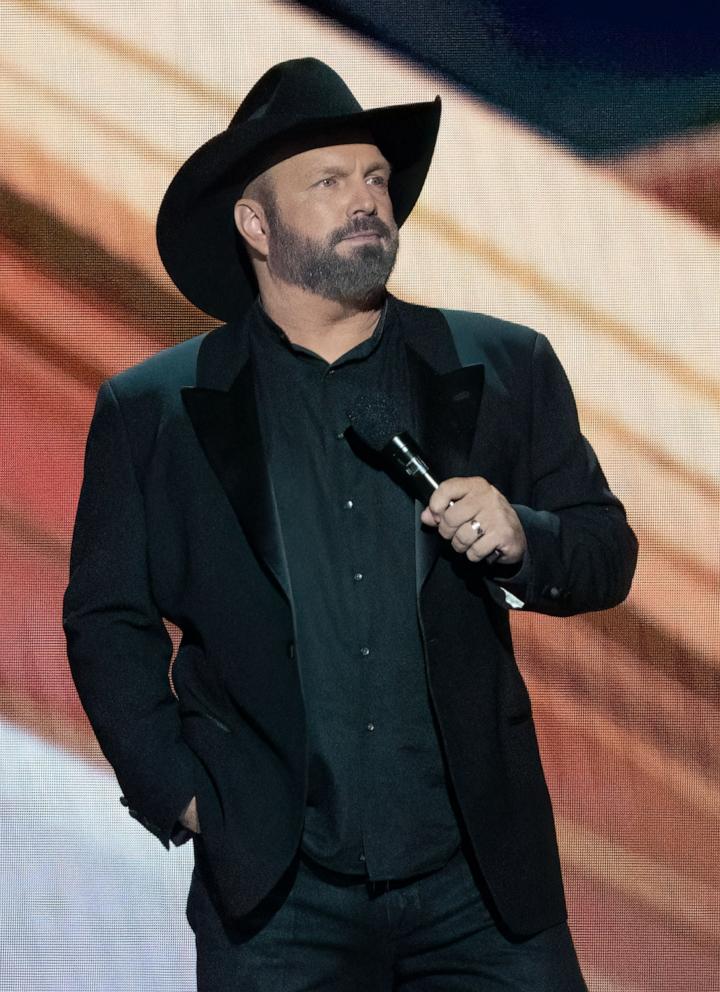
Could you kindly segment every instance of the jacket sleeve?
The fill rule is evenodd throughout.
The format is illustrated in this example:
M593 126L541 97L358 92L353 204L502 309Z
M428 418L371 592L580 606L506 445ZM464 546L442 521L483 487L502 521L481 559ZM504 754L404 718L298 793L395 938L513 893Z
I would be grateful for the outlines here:
M531 488L528 504L512 503L524 529L528 547L526 560L514 580L493 572L493 584L513 594L526 610L555 615L567 615L609 608L623 601L629 592L637 558L638 542L626 519L624 507L612 493L592 447L581 434L575 401L565 371L545 335L537 334L532 358L532 411L530 429Z
M63 599L62 620L70 668L76 688L101 748L115 772L124 794L121 800L130 813L168 847L178 818L193 796L197 759L182 739L179 716L168 673L172 649L171 640L151 594L147 567L144 505L119 404L109 379L100 386L86 444L83 477L71 544L69 580Z

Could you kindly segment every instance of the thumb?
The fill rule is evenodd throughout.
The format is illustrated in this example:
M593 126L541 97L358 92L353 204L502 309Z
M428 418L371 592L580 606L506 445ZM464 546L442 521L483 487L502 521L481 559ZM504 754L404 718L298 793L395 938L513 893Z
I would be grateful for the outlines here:
M422 522L428 525L433 526L437 526L436 521L428 505L423 510L420 518Z

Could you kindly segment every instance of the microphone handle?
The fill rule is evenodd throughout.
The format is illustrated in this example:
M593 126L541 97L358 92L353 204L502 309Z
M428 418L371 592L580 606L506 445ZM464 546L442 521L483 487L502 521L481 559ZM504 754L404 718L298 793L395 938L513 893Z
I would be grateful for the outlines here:
M391 439L382 450L384 454L397 464L407 476L409 487L416 499L427 504L433 491L438 488L438 483L431 474L418 446L412 437L406 432L402 432ZM505 589L506 603L515 608L522 607L523 602ZM502 553L497 547L484 561L493 564ZM455 501L450 500L448 505L453 505Z
M431 473L418 445L406 431L392 437L382 452L393 461L407 477L408 486L416 499L427 504L433 491L438 488L439 484ZM453 505L455 501L451 500L449 505Z

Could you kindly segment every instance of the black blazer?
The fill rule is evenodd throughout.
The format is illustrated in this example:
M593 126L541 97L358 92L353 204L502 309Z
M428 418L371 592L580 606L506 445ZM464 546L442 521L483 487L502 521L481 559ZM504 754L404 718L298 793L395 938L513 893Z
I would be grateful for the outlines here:
M300 842L305 804L307 747L302 695L294 651L293 607L272 487L263 455L246 327L241 319L170 347L101 383L88 437L62 619L73 680L100 744L116 774L131 813L167 847L178 816L195 793L202 832L196 842L203 866L228 916L246 915L267 894L290 863ZM638 545L579 426L569 383L546 338L527 328L482 315L431 309L396 301L405 335L421 444L437 477L483 475L512 501L526 531L529 557L527 581L503 586L524 601L525 609L560 615L609 608L626 598L634 569ZM514 660L506 596L501 583L418 520L422 507L417 502L416 565L418 604L430 691L462 816L497 910L511 932L528 935L564 919L566 913L551 806L538 752L528 692ZM162 617L179 626L183 637L169 678L172 645Z

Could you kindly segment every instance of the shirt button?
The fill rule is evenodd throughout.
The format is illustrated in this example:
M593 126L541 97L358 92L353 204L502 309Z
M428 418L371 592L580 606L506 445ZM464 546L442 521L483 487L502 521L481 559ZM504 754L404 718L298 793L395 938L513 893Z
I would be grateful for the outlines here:
M367 725L367 726L368 731L372 731L376 728L375 727L374 723L370 722Z
M351 509L354 505L352 500L350 499L346 500L343 504L343 508L346 509Z
M344 430L336 433L336 438L339 439L343 439L345 435L345 434Z
M362 580L363 578L363 574L358 572L353 575L353 579L357 582Z
M332 368L330 369L329 369L327 374L329 375L333 375L334 374L336 370Z
M360 862L364 862L366 861L366 857L362 852L359 856L359 860Z
M363 646L360 650L361 655L366 656L370 655L370 648L366 646Z

